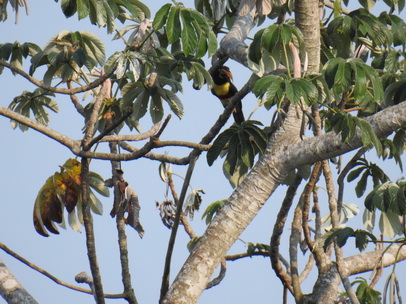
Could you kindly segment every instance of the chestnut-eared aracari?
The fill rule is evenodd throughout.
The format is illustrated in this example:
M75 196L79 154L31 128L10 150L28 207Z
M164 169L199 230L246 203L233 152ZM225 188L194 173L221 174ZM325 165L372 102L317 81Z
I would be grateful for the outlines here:
M225 108L232 97L236 94L238 90L232 82L232 74L227 66L221 66L213 71L211 74L214 83L211 92L220 99L220 100ZM240 99L234 108L233 113L234 119L237 124L241 124L245 119L242 110L242 103Z

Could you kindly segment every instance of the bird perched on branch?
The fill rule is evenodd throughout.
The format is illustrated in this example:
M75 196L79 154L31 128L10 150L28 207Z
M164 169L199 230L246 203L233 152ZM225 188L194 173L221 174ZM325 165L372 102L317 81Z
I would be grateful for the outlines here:
M214 83L213 87L211 91L213 94L219 98L225 108L227 106L231 98L236 94L238 90L232 82L232 74L227 66L222 66L211 72L211 75ZM240 99L234 108L233 113L234 119L237 124L241 124L245 119L242 110L242 104Z

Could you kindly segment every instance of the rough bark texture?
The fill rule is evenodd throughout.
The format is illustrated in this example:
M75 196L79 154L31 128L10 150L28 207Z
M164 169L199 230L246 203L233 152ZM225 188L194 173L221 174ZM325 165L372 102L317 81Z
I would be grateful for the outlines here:
M37 304L36 300L29 294L11 273L4 263L0 259L0 295L10 304Z
M268 150L260 159L247 177L231 196L228 202L211 223L180 271L162 303L191 304L197 301L218 264L227 252L231 246L260 210L262 206L278 186L278 182L289 170L302 165L309 164L343 154L357 148L362 145L359 131L349 143L343 143L339 134L329 133L316 138L307 139L296 144L288 143L281 145L275 151L270 144ZM396 106L382 111L367 119L379 137L387 136L400 127L406 127L406 102Z
M406 259L406 247L403 246L398 253L399 245L395 245L383 254L384 250L378 250L348 257L344 259L344 270L347 275L351 275L358 274L363 272L370 271L380 262L381 258L383 267L390 266L396 262L396 255L398 252L397 261L401 261ZM319 276L317 280L312 293L304 297L303 304L312 303L335 303L336 297L341 279L335 263L332 263L329 271L324 274Z

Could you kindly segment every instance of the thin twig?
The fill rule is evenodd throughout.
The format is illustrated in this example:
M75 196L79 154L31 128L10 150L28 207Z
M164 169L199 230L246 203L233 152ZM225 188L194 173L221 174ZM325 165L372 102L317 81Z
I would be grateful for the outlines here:
M332 176L328 161L324 160L322 163L323 173L325 178L329 204L331 221L333 229L339 227L339 218L337 205L337 201L335 197L334 185ZM345 289L351 300L352 304L359 304L358 299L352 287L347 275L345 271L345 262L343 256L342 249L336 244L334 245L337 265L337 269L340 276Z
M80 173L81 181L82 211L85 230L87 252L94 285L94 295L98 304L105 304L104 297L103 288L100 271L98 264L96 250L94 230L93 223L93 219L90 210L90 197L89 174L89 160L86 158L82 158L81 165L81 175Z
M218 276L209 282L208 283L206 287L206 289L209 289L215 286L219 285L224 278L225 277L227 268L226 267L226 261L227 260L223 259L220 264L221 266L220 271Z
M292 293L293 293L291 282L291 278L283 268L280 262L279 255L280 257L279 251L280 241L291 206L297 190L302 181L302 177L297 173L295 179L293 182L288 188L287 192L277 216L270 241L270 253L271 265L279 279L281 280L283 285Z
M21 262L32 269L42 274L46 277L53 281L57 284L68 288L77 291L88 294L92 294L92 290L82 288L65 282L59 279L47 271L43 269L31 262L26 259L14 251L9 248L4 244L0 242L0 249L1 249L8 254ZM104 294L104 297L107 298L114 299L123 298L125 294Z
M3 60L0 60L0 66L6 67L25 78L32 83L37 86L45 90L56 93L71 95L87 91L97 87L100 85L114 73L115 67L110 71L102 76L91 83L86 85L71 89L59 88L43 84L43 82L33 77L24 71L7 62Z
M70 98L78 113L82 115L83 116L85 116L85 112L83 107L80 103L76 95L74 94L70 94ZM68 81L67 84L68 89L70 90L74 89L72 85L72 81Z
M118 243L119 247L122 277L122 280L124 288L125 299L131 304L138 304L135 294L131 281L131 273L130 271L128 254L127 237L125 230L124 208L118 208L116 216L116 224L118 235ZM113 179L114 181L114 206L120 205L121 195L120 190L118 185L117 168L120 168L119 163L114 161L111 161ZM118 154L117 143L113 142L109 143L110 152L114 154Z
M182 221L181 222L184 227L185 231L191 239L192 239L197 236L192 227L188 221L186 216L185 216L183 212L180 219ZM171 189L172 196L174 200L175 206L177 206L179 199L178 195L176 191L174 183L172 178L172 174L168 174L168 183L167 181L170 191Z

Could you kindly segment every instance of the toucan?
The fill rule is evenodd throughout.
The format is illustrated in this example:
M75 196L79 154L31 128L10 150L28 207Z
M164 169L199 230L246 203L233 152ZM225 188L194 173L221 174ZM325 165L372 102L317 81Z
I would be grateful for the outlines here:
M226 107L231 98L236 94L238 90L232 82L233 77L228 66L221 66L212 72L211 71L211 75L214 83L211 92L220 99L224 107ZM234 119L237 124L241 124L245 119L242 110L242 103L240 99L234 108L233 113Z

